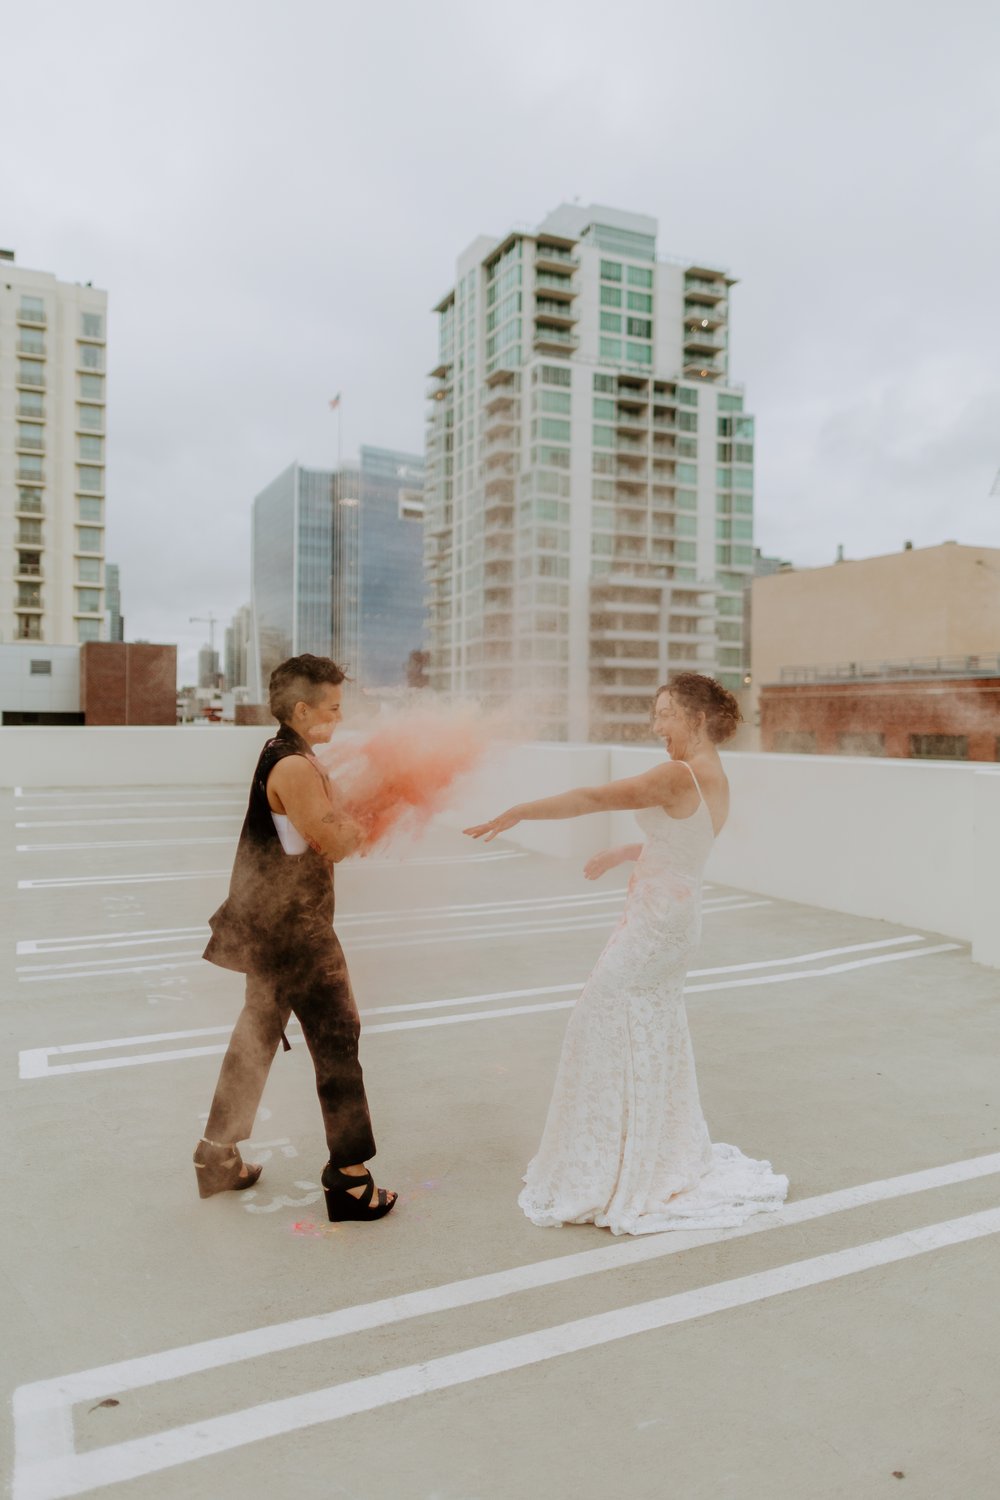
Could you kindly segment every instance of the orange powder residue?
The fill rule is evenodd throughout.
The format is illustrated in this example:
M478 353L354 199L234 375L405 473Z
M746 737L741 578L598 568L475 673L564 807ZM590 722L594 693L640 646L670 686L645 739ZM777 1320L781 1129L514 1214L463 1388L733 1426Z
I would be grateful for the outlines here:
M417 833L446 804L448 792L458 777L476 768L494 744L495 730L487 719L471 709L406 709L365 731L362 738L317 747L316 754L346 802L348 812L366 831L359 853L368 854L392 832L402 828Z

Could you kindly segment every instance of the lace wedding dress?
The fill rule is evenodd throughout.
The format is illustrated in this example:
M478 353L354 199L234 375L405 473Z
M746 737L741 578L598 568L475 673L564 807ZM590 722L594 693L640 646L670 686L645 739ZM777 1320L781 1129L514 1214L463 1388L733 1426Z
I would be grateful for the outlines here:
M661 808L644 809L635 815L647 839L630 881L623 914L570 1015L542 1142L527 1170L518 1202L529 1220L542 1227L591 1222L617 1234L736 1227L754 1213L778 1209L787 1194L788 1178L773 1173L769 1162L748 1159L735 1146L711 1142L701 1108L683 994L687 969L700 938L702 873L715 836L711 817L699 787L699 808L688 819L673 819Z

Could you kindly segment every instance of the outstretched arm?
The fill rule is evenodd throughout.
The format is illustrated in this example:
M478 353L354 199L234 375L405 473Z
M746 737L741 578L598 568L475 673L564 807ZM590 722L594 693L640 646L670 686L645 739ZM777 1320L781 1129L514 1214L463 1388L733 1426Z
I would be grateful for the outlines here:
M467 828L463 831L474 838L482 837L488 841L524 820L566 819L600 811L637 810L647 807L668 805L680 789L690 785L690 777L679 765L668 762L642 775L613 781L602 786L582 788L535 801L519 804L486 823Z

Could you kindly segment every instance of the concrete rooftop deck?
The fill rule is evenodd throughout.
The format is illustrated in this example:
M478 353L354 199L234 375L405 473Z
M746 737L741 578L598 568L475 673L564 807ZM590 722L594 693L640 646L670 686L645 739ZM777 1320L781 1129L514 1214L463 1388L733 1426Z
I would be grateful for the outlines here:
M787 1210L732 1231L619 1240L591 1226L538 1231L515 1208L520 1174L538 1139L567 1012L622 903L619 872L592 886L572 861L504 845L474 846L443 827L386 858L339 867L337 917L365 1024L362 1052L379 1147L379 1181L402 1192L398 1210L379 1226L327 1226L318 1181L324 1155L308 1055L292 1027L293 1052L277 1057L248 1158L267 1162L258 1190L200 1202L190 1161L240 995L240 981L199 961L207 916L223 895L244 800L242 785L2 791L7 950L3 1100L9 1191L2 1267L9 1300L3 1358L8 1403L5 1475L17 1500L85 1494L379 1500L490 1500L614 1496L680 1500L995 1500L1000 1303L996 1297L1000 1180L999 980L954 939L713 885L688 1004L703 1101L713 1136L769 1159L792 1180Z

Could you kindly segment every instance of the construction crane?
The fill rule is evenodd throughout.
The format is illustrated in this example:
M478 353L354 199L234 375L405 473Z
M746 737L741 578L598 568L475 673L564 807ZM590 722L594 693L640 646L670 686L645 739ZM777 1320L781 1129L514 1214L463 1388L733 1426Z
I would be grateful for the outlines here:
M214 654L214 632L218 617L211 613L206 617L189 617L189 623L208 623L210 627L209 640L209 645L210 649Z

